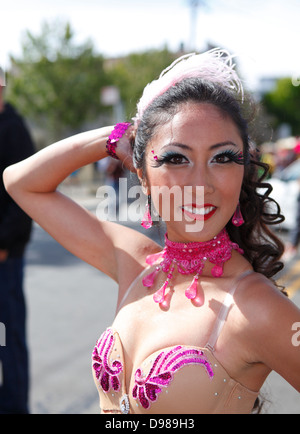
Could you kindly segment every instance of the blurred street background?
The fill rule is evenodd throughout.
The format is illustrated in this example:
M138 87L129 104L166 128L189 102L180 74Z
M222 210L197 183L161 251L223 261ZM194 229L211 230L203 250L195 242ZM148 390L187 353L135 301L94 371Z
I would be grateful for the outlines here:
M251 122L251 137L262 161L271 165L268 180L273 188L272 196L279 204L286 219L277 232L286 245L285 270L280 277L287 287L294 302L300 307L300 257L298 247L300 239L299 181L300 177L300 72L299 30L300 0L150 0L84 0L34 0L7 2L1 1L0 50L0 80L5 83L5 97L24 116L32 134L37 151L72 134L130 119L135 115L136 104L146 84L151 81L178 56L191 52L202 52L215 47L224 48L237 55L236 61L239 72L257 107L256 117ZM34 225L33 235L26 254L26 287L28 334L31 374L31 412L36 413L98 413L97 393L91 376L90 357L95 342L114 317L117 292L116 285L107 277L68 253L38 226ZM100 198L96 196L98 187L105 185L116 186L120 177L129 176L119 166L106 159L99 163L85 167L70 176L60 187L63 192L96 213ZM272 373L263 392L266 402L264 411L270 414L300 414L300 395L277 375ZM141 230L140 223L121 222ZM154 229L149 235L159 240L160 236ZM250 104L246 111L253 114Z

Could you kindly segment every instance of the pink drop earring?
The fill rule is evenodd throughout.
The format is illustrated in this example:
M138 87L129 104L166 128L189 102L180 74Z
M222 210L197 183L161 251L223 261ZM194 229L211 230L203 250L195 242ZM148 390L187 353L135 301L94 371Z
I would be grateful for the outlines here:
M245 222L242 215L240 208L240 203L238 203L236 210L232 219L232 222L234 226L238 227L245 223Z
M146 229L150 229L153 225L153 223L151 215L151 197L149 194L146 206L146 210L142 220L141 225Z

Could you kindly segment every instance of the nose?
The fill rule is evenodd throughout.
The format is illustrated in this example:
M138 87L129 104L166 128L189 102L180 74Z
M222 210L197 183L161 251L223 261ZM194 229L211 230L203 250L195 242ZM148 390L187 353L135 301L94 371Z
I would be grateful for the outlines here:
M215 190L213 178L209 171L206 167L200 167L202 168L197 167L199 168L195 168L195 170L192 177L191 176L191 181L193 186L200 186L204 188L204 193L205 195L214 193Z

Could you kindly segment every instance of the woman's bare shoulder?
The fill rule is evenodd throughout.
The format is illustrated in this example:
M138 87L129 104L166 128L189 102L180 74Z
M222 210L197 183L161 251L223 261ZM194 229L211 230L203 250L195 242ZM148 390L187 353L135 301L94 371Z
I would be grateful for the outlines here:
M248 352L248 363L262 363L270 369L276 371L300 392L300 382L299 371L300 367L299 348L293 344L294 325L300 323L300 311L296 304L291 300L269 279L258 273L254 273L241 284L240 290L236 294L237 304L242 325L240 335L247 344Z
M237 305L242 309L245 315L250 318L253 316L257 317L259 313L263 311L264 315L259 316L261 321L265 321L269 313L273 315L274 305L290 303L288 298L276 284L276 282L257 272L253 272L244 279L241 282L235 296Z
M256 342L260 347L267 344L266 340L274 338L274 342L278 341L280 335L284 333L287 337L291 330L293 323L300 320L300 311L296 305L289 298L272 280L259 273L253 273L242 281L238 291L235 296L236 305L239 311L240 317L243 318L243 332L252 342Z

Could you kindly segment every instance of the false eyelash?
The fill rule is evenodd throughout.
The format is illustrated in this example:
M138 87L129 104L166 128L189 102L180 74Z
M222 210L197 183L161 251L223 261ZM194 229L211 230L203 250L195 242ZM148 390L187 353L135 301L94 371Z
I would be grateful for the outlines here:
M241 165L245 165L246 161L243 152L238 151L234 152L233 150L227 150L215 156L214 158L222 157L224 156L229 158L229 161L222 163L218 163L221 164L226 164L231 162L235 162L237 164ZM177 157L181 158L186 159L186 157L179 153L172 151L168 151L160 157L157 157L153 166L151 167L160 167L164 164L170 163L171 164L176 165L176 163L171 163L172 158Z
M222 157L224 156L228 157L230 161L223 163L220 164L226 164L230 162L235 162L236 164L245 165L245 160L243 152L237 151L235 152L231 150L227 150L215 156L214 158Z
M177 157L184 159L186 159L186 157L179 153L172 151L168 151L160 157L157 157L155 161L155 164L151 167L159 167L163 165L164 164L169 163L175 165L177 164L175 163L171 163L172 158Z

